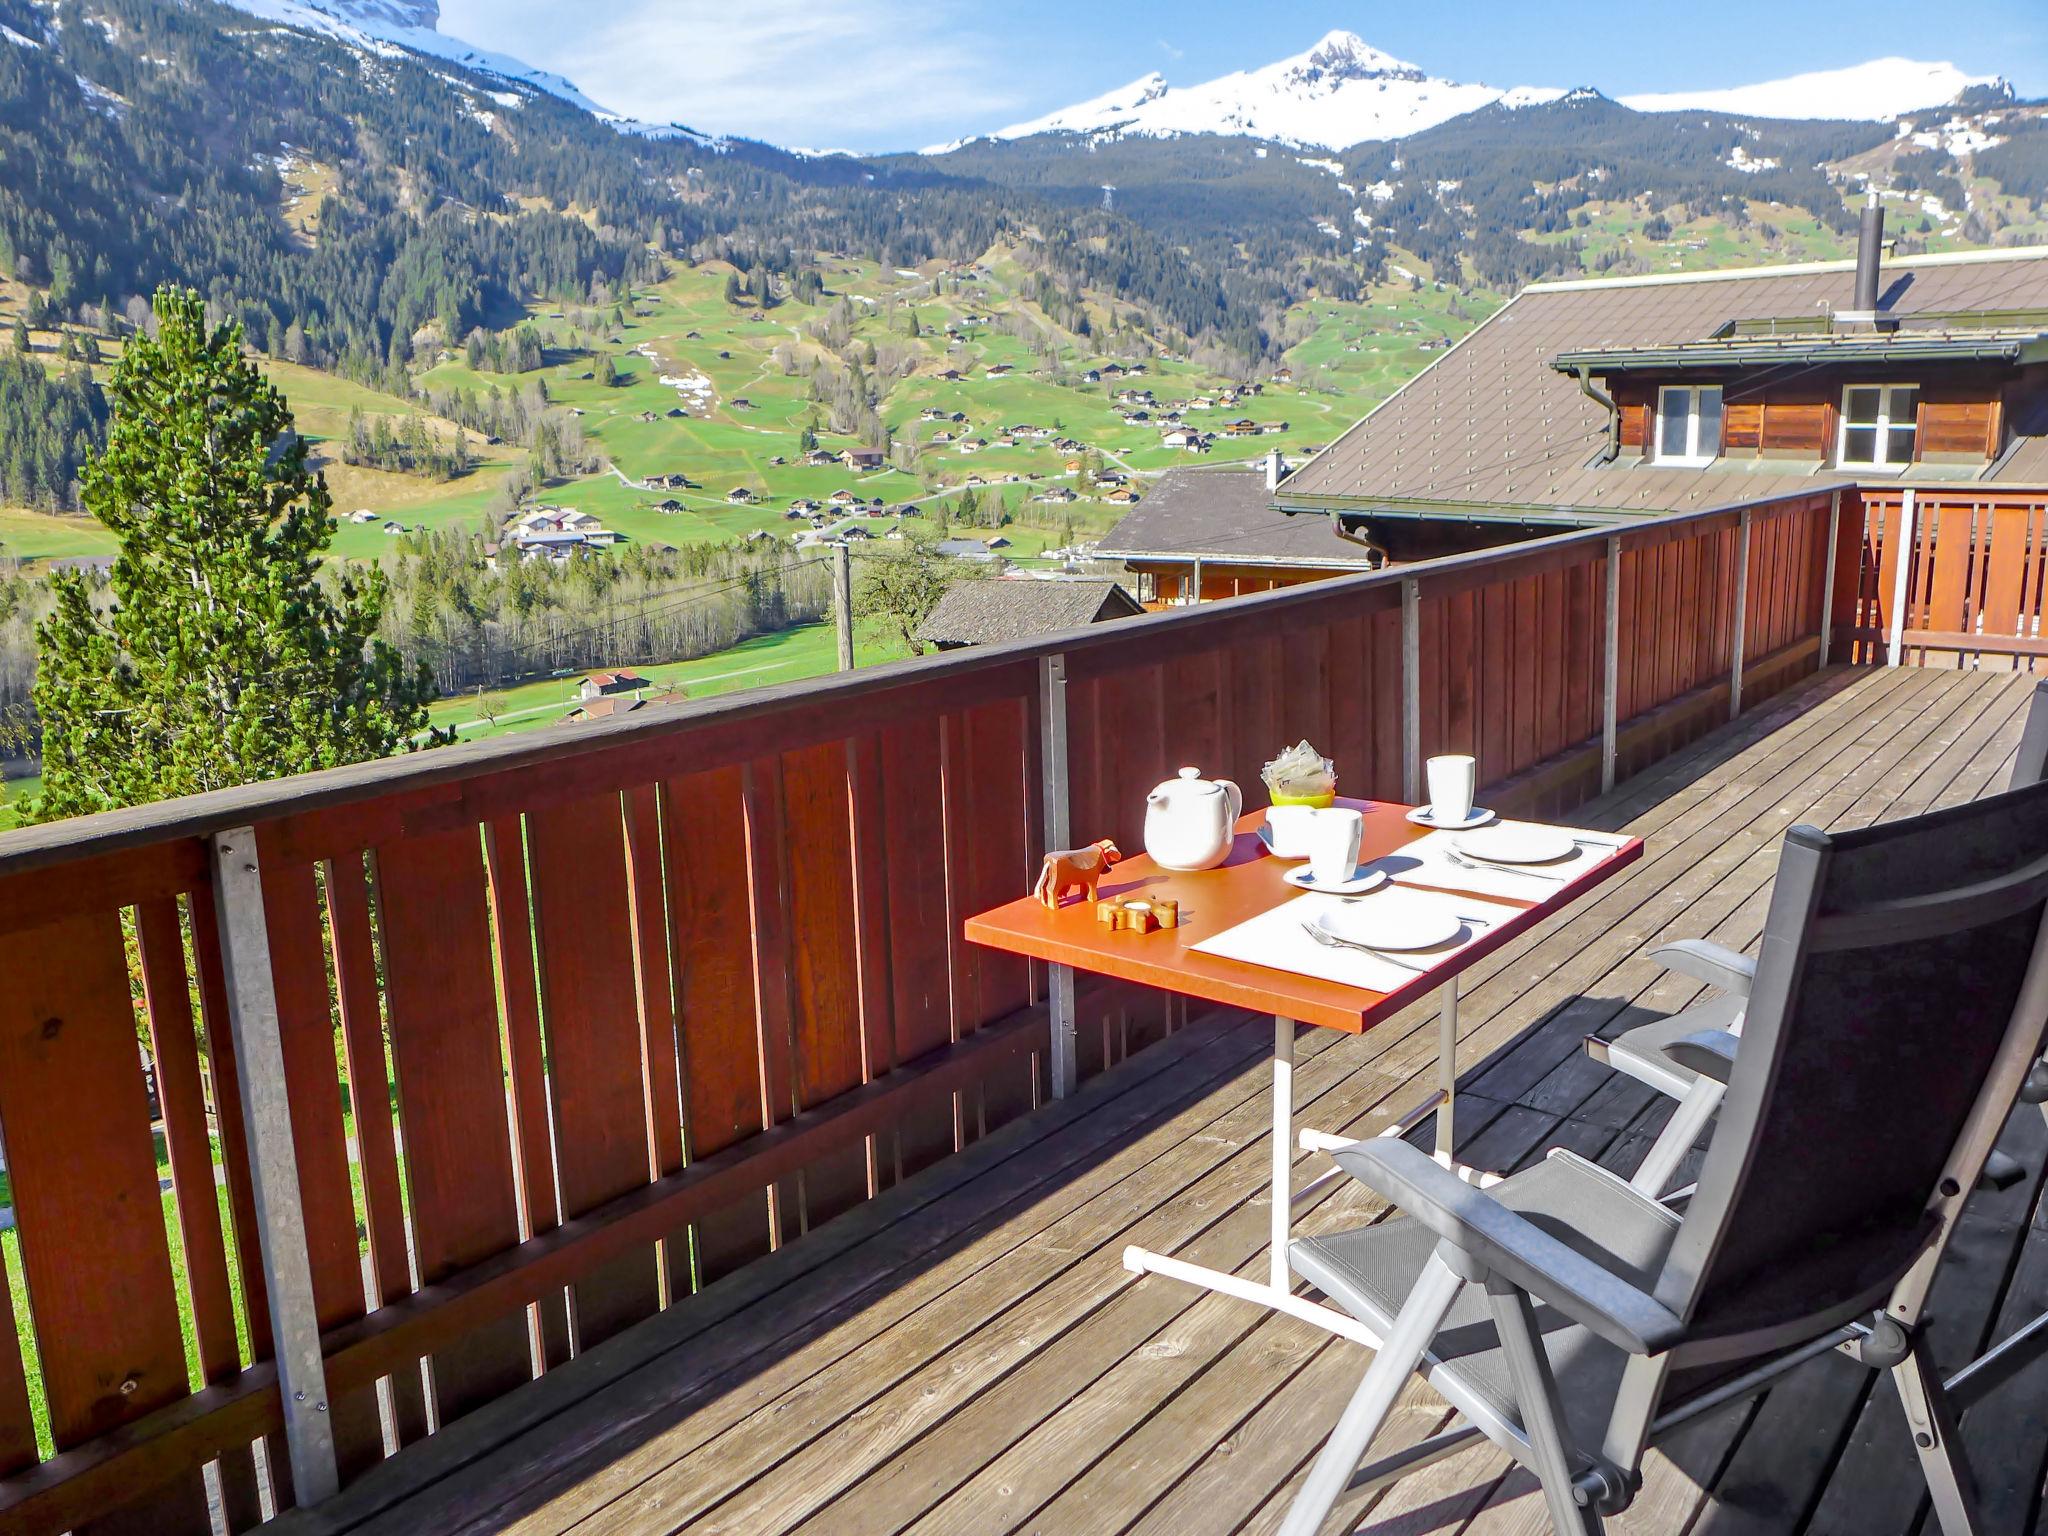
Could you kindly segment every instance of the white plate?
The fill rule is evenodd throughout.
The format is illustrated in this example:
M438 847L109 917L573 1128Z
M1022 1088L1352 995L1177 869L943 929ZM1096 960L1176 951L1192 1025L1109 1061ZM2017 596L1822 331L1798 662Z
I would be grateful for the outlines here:
M1285 882L1304 890L1329 894L1356 895L1372 890L1387 881L1388 876L1384 870L1368 870L1362 867L1355 871L1351 880L1329 884L1317 882L1311 869L1305 865L1284 873L1282 877Z
M1495 813L1489 809L1475 807L1463 821L1438 820L1434 817L1432 806L1424 805L1412 809L1406 813L1406 819L1411 823L1443 830L1461 830L1483 826L1495 819Z
M1459 851L1481 859L1502 863L1535 864L1555 862L1572 856L1577 847L1569 833L1554 828L1524 825L1496 827L1462 836L1454 840Z
M1410 902L1376 902L1331 906L1314 919L1325 932L1345 941L1387 951L1408 951L1435 948L1459 938L1465 927L1460 917L1436 907L1422 907Z

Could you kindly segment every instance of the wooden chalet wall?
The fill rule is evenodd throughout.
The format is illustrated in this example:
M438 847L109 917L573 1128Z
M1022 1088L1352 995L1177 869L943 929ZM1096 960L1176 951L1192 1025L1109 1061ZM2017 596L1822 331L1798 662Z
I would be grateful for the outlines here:
M229 996L259 1007L222 936L264 934L281 1045L301 1217L343 1480L664 1308L691 1308L707 1285L1031 1109L1046 1094L1043 978L1027 963L966 946L961 920L1028 888L1042 843L1041 692L1055 656L1065 663L1072 836L1139 843L1144 793L1183 762L1256 784L1262 758L1305 735L1336 757L1348 793L1403 799L1426 752L1476 750L1492 804L1521 813L1566 809L1599 787L1607 754L1624 774L1686 741L1814 668L1824 626L1831 496L1826 492L1524 545L666 710L579 730L456 747L0 837L0 1106L29 1312L17 1317L0 1285L0 1338L29 1341L41 1374L34 1402L21 1350L0 1346L0 1532L205 1531L210 1465L232 1530L259 1524L258 1441L280 1505L291 1502L252 1169ZM1101 989L1081 998L1078 1055L1084 1075L1171 1026L1170 999ZM160 1197L137 1030L149 1039L174 1188Z
M1779 386L1767 380L1761 385L1731 385L1725 399L1719 455L1727 457L1763 456L1832 462L1837 448L1842 380L1819 385L1807 380ZM2006 406L2000 377L1985 375L1923 384L1917 415L1916 458L1927 461L1980 462L1996 457L2004 445ZM1614 394L1620 409L1620 439L1623 454L1648 456L1653 448L1656 383L1633 380L1615 385ZM1888 375L1882 382L1907 382Z

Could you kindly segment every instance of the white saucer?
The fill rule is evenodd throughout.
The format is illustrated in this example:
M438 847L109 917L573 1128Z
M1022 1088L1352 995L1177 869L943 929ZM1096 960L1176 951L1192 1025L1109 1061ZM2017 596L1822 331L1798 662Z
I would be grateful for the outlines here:
M1284 873L1282 877L1285 882L1300 889L1324 894L1341 895L1354 895L1372 890L1385 883L1389 878L1384 870L1368 870L1360 867L1350 880L1334 884L1323 884L1316 881L1310 868L1305 865Z
M1496 819L1495 813L1489 809L1475 807L1464 820L1453 821L1436 819L1432 813L1432 807L1426 805L1415 807L1406 813L1406 819L1411 823L1443 830L1465 830L1485 825Z

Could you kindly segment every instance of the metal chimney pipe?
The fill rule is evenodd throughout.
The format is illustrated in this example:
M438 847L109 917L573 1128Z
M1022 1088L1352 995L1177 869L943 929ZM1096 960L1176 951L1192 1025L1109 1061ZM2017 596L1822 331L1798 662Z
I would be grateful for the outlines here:
M1885 216L1876 191L1872 190L1862 211L1857 258L1855 293L1853 308L1860 318L1875 319L1879 302L1879 268L1884 235Z

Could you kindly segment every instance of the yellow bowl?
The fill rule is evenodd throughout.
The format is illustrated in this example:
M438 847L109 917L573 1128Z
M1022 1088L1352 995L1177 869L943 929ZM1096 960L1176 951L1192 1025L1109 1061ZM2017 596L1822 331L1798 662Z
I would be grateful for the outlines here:
M1308 796L1289 795L1275 792L1270 794L1270 804L1274 806L1303 806L1315 808L1330 808L1334 803L1335 795L1333 790L1316 795Z

